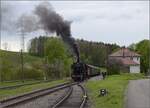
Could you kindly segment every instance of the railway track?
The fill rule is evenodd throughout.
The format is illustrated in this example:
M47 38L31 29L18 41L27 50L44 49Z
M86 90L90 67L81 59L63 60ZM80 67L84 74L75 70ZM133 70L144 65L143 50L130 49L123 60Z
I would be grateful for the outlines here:
M59 90L61 90L65 88L67 88L73 85L75 85L78 83L65 83L63 84L57 85L57 86L44 89L37 90L32 92L17 96L7 99L0 101L0 108L14 107L13 106L23 103L24 102L25 102L38 98L49 94L55 92Z
M56 103L52 108L84 108L87 100L87 95L86 91L82 85L78 84L79 85L75 85L71 87L70 86L70 91L66 93L66 95L61 99L57 102Z
M0 87L0 90L9 89L13 89L24 86L28 85L32 85L42 83L46 83L52 81L56 81L54 80L47 80L45 81L39 81L27 83L20 84L9 86Z

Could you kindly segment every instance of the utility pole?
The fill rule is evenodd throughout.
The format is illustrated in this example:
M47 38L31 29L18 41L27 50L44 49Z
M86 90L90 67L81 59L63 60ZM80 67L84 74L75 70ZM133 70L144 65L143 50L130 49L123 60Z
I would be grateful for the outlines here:
M0 51L1 49L1 31L0 33ZM2 24L2 15L0 13L0 21ZM2 25L0 23L0 31L2 29ZM0 9L1 7L1 0L0 2Z
M2 54L0 54L0 80L2 83ZM1 49L1 31L0 33L0 51Z
M148 58L148 67L146 75L147 73L147 76L150 76L150 57L149 55ZM150 55L150 46L148 46L148 54Z
M20 26L21 30L20 28L21 36L21 56L20 54L21 58L21 78L23 83L24 81L24 59L23 54L25 51L25 37L24 24L24 19L22 19L21 24L21 28Z
M2 54L0 54L0 80L2 83Z
M21 34L21 56L20 54L21 58L21 74L22 72L21 77L23 83L24 81L24 58L23 54L25 51L24 41L25 37L24 35L25 35L23 31Z
M3 54L0 54L0 81L2 81L2 68L1 70L2 66L2 61L1 57L2 59L1 55ZM1 32L0 34L0 51L1 49Z
M45 49L43 50L43 55L45 56L43 58L44 58L44 68L45 68L43 74L44 74L44 80L48 80L48 70L49 70L49 63L48 63L48 57L46 53L46 47L45 47L45 42L47 41L44 39L42 44L43 44L43 48ZM48 32L45 31L45 35L46 35L45 37L48 35ZM43 37L44 38L44 37Z
M1 49L1 32L0 34L0 51Z
M22 26L20 31L21 33L21 48L22 52L25 52L25 34L23 26L23 22L25 21L22 21Z
M108 67L109 69L108 65L109 66L108 64L109 60L108 62L109 56L108 58L109 54L109 45L107 45L106 48L106 70L108 75Z
M21 71L22 75L21 73L21 79L24 84L24 63L23 54L23 50L21 48Z
M48 58L45 54L45 67L44 76L44 80L48 80L48 77L47 72L49 68L48 62Z

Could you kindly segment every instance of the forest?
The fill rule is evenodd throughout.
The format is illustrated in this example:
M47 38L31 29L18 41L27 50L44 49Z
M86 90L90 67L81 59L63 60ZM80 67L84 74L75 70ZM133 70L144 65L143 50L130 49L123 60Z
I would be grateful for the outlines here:
M0 77L1 75L1 80L5 81L6 80L18 80L23 78L21 77L24 77L24 79L54 79L58 78L69 77L71 73L71 64L76 61L75 55L73 54L72 50L67 44L63 42L61 38L57 37L53 37L39 36L41 37L36 37L30 40L30 44L28 46L28 52L24 53L23 56L24 60L23 71L24 69L23 74L24 76L22 76L21 65L21 53L17 52L13 52L1 50L0 52L1 64L1 72ZM107 68L107 59L108 55L122 47L116 44L112 44L100 42L89 41L81 39L77 39L76 42L79 48L80 56L82 62L103 68ZM137 43L133 44L127 47L129 48L140 54L141 54L141 69L143 73L147 73L149 68L149 51L150 41L148 40L143 40ZM115 73L113 74L117 74L119 73Z
M82 40L77 39L76 42L78 44L80 55L81 61L86 63L104 67L106 65L105 61L106 62L107 55L111 54L114 51L120 48L120 46L116 44L109 44L101 42L85 41L87 40L80 39ZM63 44L65 48L65 49L69 51L69 52L65 54L72 57L73 57L73 53L72 55L71 50L65 43L63 43L61 39L56 37L55 38L53 37L44 37L40 36L39 38L35 38L31 40L28 50L29 50L29 54L40 57L44 57L44 55L45 57L44 52L46 53L49 49L49 51L52 49L47 48L48 46L47 47L48 41L46 40L50 40L52 41L56 40ZM53 45L56 46L58 45ZM54 57L55 59L55 54ZM49 43L51 43L50 41ZM54 44L56 44L55 42Z

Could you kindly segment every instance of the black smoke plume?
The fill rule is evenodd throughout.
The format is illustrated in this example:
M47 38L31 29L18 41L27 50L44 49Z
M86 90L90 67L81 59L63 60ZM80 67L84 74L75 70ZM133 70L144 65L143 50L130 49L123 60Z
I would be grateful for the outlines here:
M57 36L61 36L64 42L70 45L73 50L74 54L76 54L77 60L79 63L79 54L77 44L75 42L74 38L72 38L71 33L71 27L70 29L71 22L63 19L60 15L53 10L52 6L48 3L43 4L43 3L39 5L38 5L35 10L35 14L39 17L40 24L42 25L42 28L48 32L52 33L56 32Z

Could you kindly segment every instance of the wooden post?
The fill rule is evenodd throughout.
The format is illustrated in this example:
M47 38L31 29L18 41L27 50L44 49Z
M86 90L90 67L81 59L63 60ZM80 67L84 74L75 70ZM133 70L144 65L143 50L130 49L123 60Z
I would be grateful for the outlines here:
M44 80L48 80L48 77L47 72L49 67L48 64L48 58L49 57L45 56L45 64L44 62L45 66L44 76Z
M22 75L21 73L21 79L24 84L24 61L23 54L23 50L21 48L21 71Z

